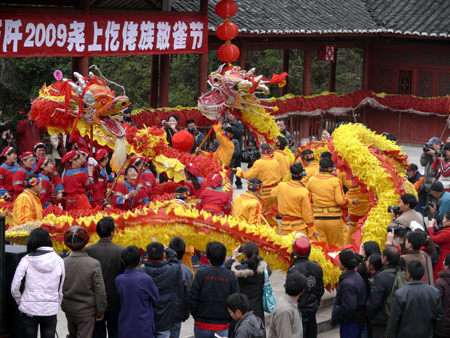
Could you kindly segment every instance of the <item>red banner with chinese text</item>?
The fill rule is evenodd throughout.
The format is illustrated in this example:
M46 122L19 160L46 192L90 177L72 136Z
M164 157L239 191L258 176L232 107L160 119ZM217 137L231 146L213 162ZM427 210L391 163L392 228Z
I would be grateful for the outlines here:
M144 16L132 15L35 15L13 14L0 14L0 57L68 56L121 55L165 54L207 53L208 17L200 15L160 15Z

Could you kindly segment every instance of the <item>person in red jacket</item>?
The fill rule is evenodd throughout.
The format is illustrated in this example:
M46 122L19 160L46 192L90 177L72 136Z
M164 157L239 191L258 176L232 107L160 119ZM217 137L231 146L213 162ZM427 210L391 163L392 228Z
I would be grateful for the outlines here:
M431 226L428 228L431 240L435 243L439 245L441 252L437 263L433 268L433 275L435 281L439 276L438 275L439 272L444 270L443 263L447 254L450 254L450 211L446 211L442 224L443 228L438 232L437 222L434 218L430 223Z
M64 191L60 175L59 174L56 167L52 161L52 165L51 166L52 172L47 175L55 189L59 197L60 196L62 196L63 191ZM44 158L45 160L46 156L46 148L44 143L40 142L39 142L35 144L33 149L34 151L35 158L35 162L33 166L32 171L37 173L40 171L36 171L36 166L39 161ZM44 182L43 185L47 185ZM50 165L49 168L50 170Z
M41 157L41 159L37 162L34 170L32 171L37 174L38 174L41 179L42 185L42 189L40 193L40 198L43 209L44 209L51 205L51 201L52 185L50 178L51 174L52 176L54 166L51 160L45 157ZM59 193L57 198L62 200L62 193Z
M32 170L34 163L34 158L33 153L29 152L23 152L19 157L21 164L16 172L13 174L13 179L14 194L16 198L20 193L22 193L25 187L25 183L27 176L32 174Z
M93 168L89 170L88 175L80 169L81 164L84 159L75 151L69 151L62 159L62 163L69 163L70 167L64 174L62 179L65 192L66 192L66 201L65 210L80 210L93 209L86 194L86 191L92 189L93 185Z
M45 133L46 131L45 127L40 128L36 122L31 119L31 114L30 110L32 105L28 104L25 109L26 117L25 119L18 121L16 129L17 136L18 142L18 150L19 154L26 152L33 152L33 147L36 143L40 142L40 133Z
M145 188L149 200L151 200L153 195L156 193L157 185L155 177L151 170L148 167L148 165L143 157L136 157L131 160L130 165L136 167L137 170L142 172L139 178L139 184L142 184Z
M197 210L204 210L216 215L229 214L231 210L230 203L230 194L224 191L221 187L223 180L221 174L213 174L210 180L210 186L204 190L201 194L196 206Z
M92 198L92 202L91 203L94 208L98 206L102 207L107 204L105 200L107 189L107 184L112 181L113 177L112 175L107 173L106 169L109 159L107 150L102 149L96 153L95 158L97 164L94 169L93 176L94 182Z
M0 197L6 200L11 200L14 194L13 181L13 174L17 171L19 167L17 163L17 152L15 148L6 146L0 155L0 157L5 158L5 160L0 167Z
M188 180L189 181L185 183L185 186L189 189L191 198L198 199L203 191L208 187L206 180L201 177L198 177L198 171L197 167L194 163L190 162L186 164L185 169L185 175Z
M138 179L138 172L137 168L133 166L129 166L124 173L125 179L123 182L118 182L115 187L114 191L113 200L113 207L118 208L124 210L131 210L136 207L144 205L149 203L149 199L147 195L145 187L141 184L135 184Z

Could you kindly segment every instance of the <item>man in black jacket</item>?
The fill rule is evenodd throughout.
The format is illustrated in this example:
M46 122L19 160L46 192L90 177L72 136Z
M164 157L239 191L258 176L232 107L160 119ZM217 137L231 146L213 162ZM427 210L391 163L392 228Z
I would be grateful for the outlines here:
M123 273L121 255L125 247L112 243L112 239L114 235L115 228L114 219L108 216L101 219L97 224L96 229L100 239L96 244L86 247L86 251L90 257L94 258L100 262L107 296L107 308L105 312L104 317L101 321L96 321L93 336L93 338L106 338L106 329L108 332L108 337L114 338L118 336L118 318L120 307L119 301L115 284L115 279L119 274Z
M443 312L441 296L439 290L429 285L425 284L422 280L425 271L424 267L420 261L413 260L409 262L407 275L410 282L395 293L389 318L387 325L387 337L410 338L432 338L434 332L443 318Z
M190 312L195 319L194 330L195 337L212 336L216 333L222 337L228 336L228 324L230 316L227 310L226 301L230 294L239 293L239 288L237 280L233 272L221 267L224 262L226 255L226 248L222 243L213 241L207 244L206 251L207 258L209 259L211 266L207 268L199 270L196 274L188 298Z
M232 160L230 164L230 168L237 168L241 166L241 153L243 142L243 138L245 131L244 126L233 114L228 114L228 124L224 123L224 130L229 128L233 135L231 140L237 140L239 143L239 147L236 151L236 142L235 145L235 151ZM241 178L236 176L236 189L242 189L242 183ZM233 178L230 178L232 184L233 182ZM234 171L231 176L234 177Z
M160 297L160 301L154 305L155 336L162 338L169 338L171 329L179 320L180 315L177 311L183 311L181 306L184 296L184 286L183 286L181 269L176 252L160 243L156 242L152 242L147 247L147 252L148 260L145 264L145 266L140 268L140 271L148 274L153 280L159 292ZM166 259L163 258L165 252Z
M307 237L302 237L295 240L293 244L293 249L294 261L288 270L288 275L294 272L298 272L302 274L306 277L308 282L307 287L302 295L298 298L298 308L301 313L303 328L303 338L313 338L317 337L317 332L316 313L319 307L321 299L324 293L323 272L319 264L308 259L310 254L311 248L310 242Z
M368 308L368 316L371 326L373 338L379 338L386 337L386 326L388 319L388 315L386 312L386 302L388 297L392 290L400 257L400 254L396 247L387 245L383 252L382 259L383 266L382 268L375 277L373 281L373 288L370 292L370 300ZM389 309L391 304L388 304Z

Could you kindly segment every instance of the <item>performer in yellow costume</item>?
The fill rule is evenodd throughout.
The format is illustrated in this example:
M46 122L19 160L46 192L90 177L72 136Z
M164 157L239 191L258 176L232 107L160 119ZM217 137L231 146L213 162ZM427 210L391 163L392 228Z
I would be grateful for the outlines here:
M280 173L282 178L284 178L287 173L289 172L290 162L289 157L284 151L285 148L288 144L286 138L285 138L281 136L277 136L276 138L275 145L275 150L273 154L274 158L279 162L280 166Z
M40 195L42 188L42 184L41 179L39 176L32 174L33 175L28 175L25 181L25 189L17 198L14 203L13 212L13 219L14 225L18 225L29 222L40 221L43 219L42 212L43 208L40 199Z
M344 194L342 183L333 173L334 169L333 162L327 158L323 158L320 162L320 172L315 176L310 178L305 188L311 193L314 210L315 225L319 235L319 239L327 244L328 246L333 245L339 247L343 246L345 239L341 229L343 220L341 207L347 207L350 203ZM354 199L353 203L358 203Z
M248 180L247 192L236 196L233 203L233 217L240 220L243 220L250 224L259 224L263 222L262 209L262 205L260 197L262 186L262 181L257 178L252 178Z
M367 213L370 207L370 203L368 199L368 193L361 192L361 186L357 185L352 185L350 180L346 180L345 185L349 188L346 194L347 199L352 200L356 200L359 202L356 204L353 203L348 206L349 218L349 227L346 239L346 244L353 244L353 240L350 235L354 234L357 230L357 225L360 219L367 215Z
M319 163L315 160L313 151L309 149L305 149L300 154L303 165L306 175L302 179L303 184L306 185L309 179L319 173Z
M290 169L292 180L293 181L283 182L273 189L271 193L277 200L278 206L278 210L282 218L280 228L283 235L287 235L292 232L301 232L311 238L313 238L316 232L314 224L313 208L311 204L311 197L309 192L300 181L304 175L302 164L296 163L291 166Z
M196 153L201 154L205 156L212 156L214 160L218 161L221 164L225 167L229 166L234 152L234 145L231 139L233 134L229 131L224 131L221 124L224 118L219 118L219 123L213 126L214 131L217 139L220 145L214 153L204 151L199 148L196 149Z
M242 170L241 168L237 168L236 176L247 179L255 177L261 180L263 184L261 196L264 202L263 207L263 211L266 211L276 203L276 198L271 195L272 189L276 187L282 178L280 171L280 167L279 162L272 156L272 150L269 144L263 143L260 148L261 154L261 158L254 162L253 166L247 171ZM274 217L266 217L269 224L274 227L279 225Z

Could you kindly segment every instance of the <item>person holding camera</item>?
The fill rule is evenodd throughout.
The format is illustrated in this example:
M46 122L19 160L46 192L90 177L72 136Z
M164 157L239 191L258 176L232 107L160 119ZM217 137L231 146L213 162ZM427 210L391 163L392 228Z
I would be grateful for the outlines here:
M245 131L244 126L241 121L239 121L233 114L227 114L228 121L224 121L223 124L225 130L229 129L232 134L232 139L238 141L238 144L234 141L235 147L235 151L232 158L230 166L232 168L237 168L241 167L241 154L243 146L243 136ZM236 189L242 189L242 183L241 178L236 176ZM233 183L234 172L232 172L230 179L231 183Z
M0 128L1 137L0 142L0 153L7 147L11 147L16 149L16 146L11 133L9 125L2 125Z
M193 148L189 151L189 153L194 154L196 149L198 148L203 141L205 137L204 134L197 130L197 125L195 120L191 119L186 121L186 127L188 132L191 133L194 139L194 144ZM201 148L204 149L204 147Z
M435 180L436 175L436 171L432 169L432 164L433 166L434 159L436 152L440 150L442 142L438 137L431 137L428 142L424 145L423 149L423 153L421 155L420 160L420 164L425 167L424 172L424 184L427 191L429 191L431 185Z
M439 258L433 269L434 277L435 281L438 277L438 273L444 269L443 264L447 254L450 254L450 211L446 211L442 223L442 229L439 229L437 222L435 219L432 220L428 229L431 239L434 243L438 244L441 251Z
M411 185L412 183L418 194L418 203L415 209L416 211L421 212L421 211L426 204L427 200L427 191L424 184L424 178L422 174L418 171L418 166L413 163L408 167L407 172L407 178Z
M433 198L437 199L436 203L431 202L428 205L430 213L435 216L433 217L439 221L443 220L445 213L450 210L450 193L444 190L444 186L442 182L436 181L431 185L430 192ZM439 208L436 207L439 205Z
M180 130L177 126L179 121L179 117L176 115L170 115L168 119L168 121L162 120L162 125L166 130L167 137L167 141L171 147L172 145L172 138L174 134Z
M418 223L424 228L423 216L421 214L414 210L416 207L418 202L415 196L411 194L402 194L401 198L398 206L391 208L387 208L391 213L393 220L390 225L395 227L396 226L400 226L405 228L410 226L412 221L416 221Z
M127 108L127 109L123 111L119 118L119 121L122 123L127 123L131 126L133 126L137 128L139 128L139 126L135 123L132 120L131 113L132 111L130 107Z
M446 143L443 149L443 152L437 152L433 162L432 169L437 171L436 179L442 182L446 191L450 191L450 143Z

